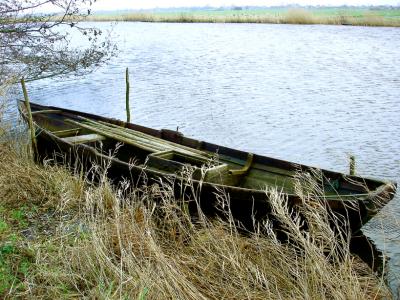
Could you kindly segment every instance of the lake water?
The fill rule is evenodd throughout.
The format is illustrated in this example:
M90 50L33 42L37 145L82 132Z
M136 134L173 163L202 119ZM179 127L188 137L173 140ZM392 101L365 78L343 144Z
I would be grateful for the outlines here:
M132 118L134 122L156 128L180 129L185 135L252 152L347 173L349 154L356 155L357 172L362 175L390 179L400 182L400 29L339 26L318 26L239 24L177 24L121 23L114 27L115 38L120 50L119 55L87 77L50 80L29 84L31 101L85 111L120 119L125 119L125 88L124 73L127 66L130 70ZM399 193L394 200L379 214L364 227L364 231L389 257L389 278L392 289L398 294L400 283L400 206ZM105 23L96 25L102 27L111 26Z

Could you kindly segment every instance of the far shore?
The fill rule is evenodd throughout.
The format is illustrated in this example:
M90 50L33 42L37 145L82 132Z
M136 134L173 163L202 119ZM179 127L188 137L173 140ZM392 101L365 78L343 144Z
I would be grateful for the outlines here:
M256 9L217 9L162 11L140 11L98 13L92 15L87 18L88 21L106 22L110 21L153 22L192 23L251 23L274 24L313 24L336 25L372 26L400 27L400 8L336 8L330 7L328 8L321 7L317 8L278 8Z

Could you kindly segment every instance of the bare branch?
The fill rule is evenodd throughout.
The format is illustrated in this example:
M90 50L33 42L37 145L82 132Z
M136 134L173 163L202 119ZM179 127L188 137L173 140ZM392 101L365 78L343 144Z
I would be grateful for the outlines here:
M0 54L2 58L0 65L0 85L11 77L16 75L25 77L29 80L52 77L71 73L82 74L91 70L91 68L105 61L115 52L115 48L107 37L100 40L102 32L94 28L87 28L83 26L77 26L76 19L86 16L91 12L84 5L90 5L95 1L87 0L0 0ZM91 43L87 49L81 50L70 48L68 36L73 31L85 37ZM40 12L44 5L51 5L58 10L62 10L62 14L44 14ZM68 30L60 30L61 26L68 26Z

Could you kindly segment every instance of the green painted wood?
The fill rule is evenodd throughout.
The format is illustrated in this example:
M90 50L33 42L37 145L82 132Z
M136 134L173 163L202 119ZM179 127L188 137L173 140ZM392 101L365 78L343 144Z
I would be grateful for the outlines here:
M253 162L253 155L252 153L248 153L248 156L245 165L240 169L230 170L230 173L231 175L242 176L248 173Z
M32 115L43 114L58 113L62 113L62 111L60 110L48 109L50 110L43 110L32 112Z
M185 151L196 154L200 156L206 157L210 157L210 156L207 152L189 147L176 143L172 142L141 132L131 129L127 128L101 121L99 121L100 124L117 129L127 134L136 136L144 138L150 140L156 141L164 145L168 145L173 147L176 148L182 149ZM92 120L85 118L82 120L87 120L92 121Z
M94 132L115 140L122 142L128 145L130 145L149 152L149 153L154 152L158 152L159 150L152 147L141 144L130 139L119 136L116 135L86 124L83 124L79 122L72 120L65 120L66 122L77 126L81 126L83 128L90 130Z
M129 94L130 92L129 74L129 70L130 69L126 68L126 76L125 80L126 84L126 109L127 119L127 123L129 123L131 119L130 106L130 102L129 104L130 98Z
M52 133L57 136L60 137L65 137L73 135L78 135L78 134L81 130L81 128L71 128L73 129L68 129L53 131Z

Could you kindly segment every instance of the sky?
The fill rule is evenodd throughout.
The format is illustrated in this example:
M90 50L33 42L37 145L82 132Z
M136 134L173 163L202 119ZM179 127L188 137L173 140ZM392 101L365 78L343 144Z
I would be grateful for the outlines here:
M400 5L400 0L324 0L270 0L268 1L258 0L184 0L110 0L97 0L93 7L94 10L107 10L130 9L147 9L159 7L159 8L172 7L183 7L204 6L208 5L217 7L224 6L247 6L245 5L254 6L268 6L292 4L309 5L325 5L329 6L346 5Z

